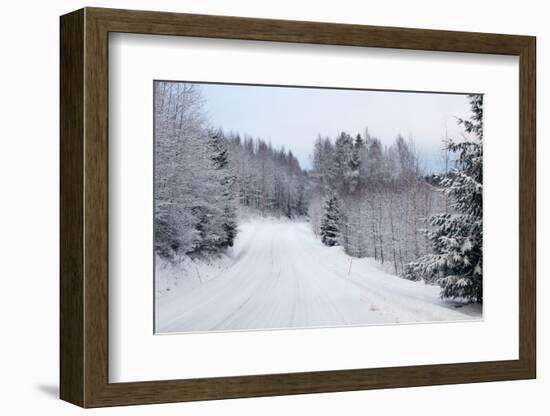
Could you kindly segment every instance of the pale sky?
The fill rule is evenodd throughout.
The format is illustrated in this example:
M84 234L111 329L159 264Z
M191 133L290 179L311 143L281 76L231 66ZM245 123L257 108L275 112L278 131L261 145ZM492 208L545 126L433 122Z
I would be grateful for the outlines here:
M264 139L277 148L282 146L291 150L305 169L311 168L311 156L314 142L319 134L333 138L343 131L355 136L358 132L362 134L367 126L371 135L379 138L384 145L390 145L399 133L406 139L412 137L428 171L439 170L440 162L439 157L446 128L450 137L461 137L463 130L456 122L456 117L470 118L469 103L465 94L448 94L331 89L213 84L200 84L209 120L213 127L220 127L227 132L231 131Z

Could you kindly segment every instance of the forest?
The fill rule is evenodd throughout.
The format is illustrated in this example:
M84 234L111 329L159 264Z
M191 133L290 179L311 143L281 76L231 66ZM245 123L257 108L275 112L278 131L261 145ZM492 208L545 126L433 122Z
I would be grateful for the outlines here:
M428 172L413 139L398 135L390 146L386 146L366 128L361 132L342 132L335 137L303 138L312 141L311 169L303 169L291 149L275 148L266 140L212 126L206 117L205 102L198 85L178 82L155 82L154 97L155 171L155 251L157 256L168 261L176 261L183 256L194 258L213 256L231 247L239 232L240 217L250 215L306 221L324 246L341 246L345 253L354 258L373 258L386 270L405 279L440 286L442 298L482 302L482 172L483 96L469 95L471 119L456 119L464 131L463 137L442 139L440 161L443 168L436 174Z

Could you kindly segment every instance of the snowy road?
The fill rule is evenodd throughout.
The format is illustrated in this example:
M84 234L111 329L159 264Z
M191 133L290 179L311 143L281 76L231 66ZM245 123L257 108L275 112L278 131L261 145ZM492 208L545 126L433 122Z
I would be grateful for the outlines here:
M340 247L325 247L315 237L307 223L287 222L265 220L242 224L231 255L231 263L215 277L191 289L183 287L156 299L156 333L303 327L337 326L348 325L469 320L482 318L480 309L474 306L458 308L439 299L438 287L407 281L379 270L372 259L354 259L344 254Z

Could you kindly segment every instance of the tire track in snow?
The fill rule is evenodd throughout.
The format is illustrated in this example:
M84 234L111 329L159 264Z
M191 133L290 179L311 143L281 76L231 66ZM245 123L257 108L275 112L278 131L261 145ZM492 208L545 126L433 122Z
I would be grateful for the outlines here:
M363 259L354 259L352 272L348 277L349 256L342 253L341 249L325 247L316 239L307 223L269 221L265 220L242 225L236 241L234 262L213 279L192 290L175 293L169 302L157 302L157 328L159 332L209 331L298 327L316 327L444 320L476 319L439 304L432 288L424 287L423 283L409 282L381 271Z

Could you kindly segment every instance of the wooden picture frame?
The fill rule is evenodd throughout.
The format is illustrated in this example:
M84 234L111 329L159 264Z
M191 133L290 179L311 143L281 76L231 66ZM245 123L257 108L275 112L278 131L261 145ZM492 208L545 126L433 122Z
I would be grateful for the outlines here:
M83 407L93 407L311 393L525 379L536 377L536 270L536 152L535 148L536 114L536 42L535 37L323 23L93 8L86 8L61 16L60 85L61 195L60 236L60 395L62 399ZM110 383L108 377L108 114L108 36L110 32L287 42L508 55L518 56L520 69L519 92L520 211L519 324L519 359L515 360L296 373L121 383Z

